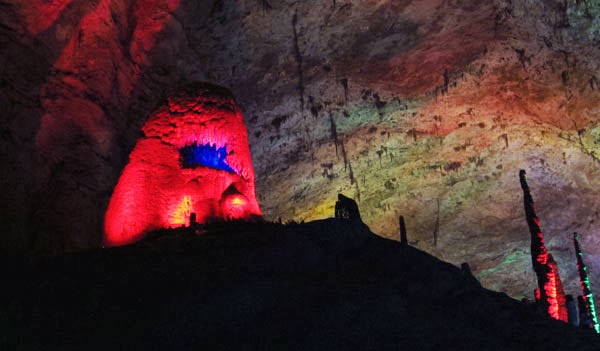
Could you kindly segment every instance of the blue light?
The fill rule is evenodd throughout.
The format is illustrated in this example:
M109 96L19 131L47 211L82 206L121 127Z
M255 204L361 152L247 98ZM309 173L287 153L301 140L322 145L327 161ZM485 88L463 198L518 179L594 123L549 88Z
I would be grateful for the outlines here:
M227 164L226 159L228 153L225 146L219 148L215 145L211 145L207 144L203 145L198 145L195 141L193 144L185 146L179 149L180 155L180 159L183 168L194 168L202 166L234 173L236 172Z

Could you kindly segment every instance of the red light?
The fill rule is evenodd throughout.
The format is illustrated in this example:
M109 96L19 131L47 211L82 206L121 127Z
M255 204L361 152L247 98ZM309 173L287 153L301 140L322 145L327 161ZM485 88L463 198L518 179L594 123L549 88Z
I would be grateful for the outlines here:
M152 114L143 128L145 136L139 140L131 154L129 164L125 167L111 198L105 217L105 246L111 246L128 244L142 238L146 232L156 229L188 225L191 213L195 213L197 222L202 223L215 218L230 219L246 219L262 215L255 195L254 176L245 126L232 98L213 86L203 85L193 89L189 88L169 99L169 104L160 108ZM218 169L209 163L192 168L184 166L179 149L195 143L201 145L214 145L214 150L227 150L226 158L231 170Z
M568 322L568 313L566 307L566 299L561 280L558 274L558 267L551 254L547 254L547 264L546 266L548 271L547 276L547 280L544 286L545 293L548 304L548 313L552 318L566 322Z
M36 35L48 29L60 15L66 6L70 4L73 0L56 0L52 1L40 0L33 0L35 1L22 2L22 6L19 10L20 15L23 16L25 23L30 34Z
M47 81L40 92L44 112L35 139L37 150L42 153L51 152L54 148L68 145L82 135L94 143L94 148L105 156L110 153L114 135L106 125L107 118L103 106L114 104L117 95L126 107L129 97L137 82L142 68L148 64L147 58L157 41L157 37L172 17L170 13L178 7L180 0L139 0L130 5L110 0L80 1L71 7L72 0L32 0L18 6L18 12L22 16L30 34L38 35L46 31L54 34L57 38L57 46L62 44L62 50L58 55ZM70 26L63 26L56 23L66 12ZM129 33L125 50L120 36ZM75 6L79 11L70 11Z
M222 205L225 211L227 218L232 219L244 218L245 213L247 209L248 204L248 200L244 196L240 194L233 195L227 196L224 200Z
M552 318L568 322L568 314L566 304L566 299L556 263L545 247L544 236L540 228L540 222L536 214L534 205L527 182L525 170L520 170L519 175L520 182L524 195L524 205L527 222L530 230L531 238L531 246L532 264L538 280L538 285L539 289L536 289L536 300L542 304L547 310L548 313Z

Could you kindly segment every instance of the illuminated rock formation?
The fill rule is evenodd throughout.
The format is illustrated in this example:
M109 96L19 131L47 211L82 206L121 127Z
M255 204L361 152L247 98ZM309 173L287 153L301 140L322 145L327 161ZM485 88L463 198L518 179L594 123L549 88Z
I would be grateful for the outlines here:
M541 230L539 220L536 214L533 199L530 192L526 177L526 172L522 169L519 173L520 182L524 195L524 205L527 222L531 233L531 253L533 268L536 274L539 288L540 298L535 297L552 318L568 322L568 312L566 306L566 299L561 280L559 274L558 267L551 254L548 253L544 242L544 236Z
M185 88L168 99L168 103L152 113L143 128L144 135L137 143L112 195L105 218L105 233L104 242L106 246L124 245L140 239L147 232L155 229L188 225L191 214L195 214L197 222L201 223L217 218L225 219L242 218L246 219L262 215L255 195L254 176L246 129L241 115L230 93L222 88L206 84L202 84Z
M580 279L580 286L583 293L582 299L583 303L580 303L580 309L584 309L580 312L591 317L590 323L581 324L582 327L586 327L593 328L598 333L600 333L600 327L598 320L594 299L591 289L589 279L587 273L587 268L583 260L583 254L580 248L579 241L579 237L578 233L573 233L573 240L577 258L577 266Z
M568 312L564 288L559 273L558 266L552 255L553 254L548 254L547 265L547 280L545 283L546 297L549 305L548 310L549 315L556 319L566 322L568 322Z

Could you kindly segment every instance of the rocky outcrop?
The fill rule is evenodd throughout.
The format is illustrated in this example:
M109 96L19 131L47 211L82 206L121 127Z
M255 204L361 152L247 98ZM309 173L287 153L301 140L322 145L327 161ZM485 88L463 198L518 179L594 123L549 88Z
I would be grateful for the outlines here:
M527 228L517 211L520 201L514 175L523 167L536 179L540 217L548 218L545 224L547 243L563 273L566 292L576 292L577 281L567 233L586 232L586 247L600 248L597 228L600 198L599 49L599 5L586 1L399 1L268 1L104 0L93 2L8 1L0 5L2 130L0 137L2 204L3 252L59 252L101 245L103 217L111 195L149 113L162 103L174 88L194 81L209 81L230 88L245 116L255 168L257 192L265 217L299 221L327 217L333 212L338 192L357 200L362 220L383 236L397 237L398 214L405 215L412 244L456 264L467 261L484 286L521 298L533 290L534 280L527 257ZM594 267L600 249L589 249L592 286L600 286L600 268Z
M338 199L335 205L335 218L346 219L350 219L361 220L360 214L357 203L354 200L347 197L342 194L338 194Z
M8 284L0 292L2 320L8 332L2 338L4 349L85 350L129 349L226 350L339 350L519 350L596 351L600 346L600 337L591 330L582 330L550 318L531 306L483 288L465 272L422 251L375 235L361 222L331 218L302 224L247 223L241 222L218 223L205 227L206 235L196 235L188 228L168 230L133 245L68 255L26 266L15 264L0 266L0 272Z
M169 97L168 104L160 107L152 113L142 129L144 134L138 141L112 195L106 212L104 244L108 246L123 245L139 240L148 232L162 228L192 225L190 218L194 214L194 222L203 223L220 219L249 219L262 216L256 199L253 170L245 125L231 93L223 88L208 84L196 84L186 87Z

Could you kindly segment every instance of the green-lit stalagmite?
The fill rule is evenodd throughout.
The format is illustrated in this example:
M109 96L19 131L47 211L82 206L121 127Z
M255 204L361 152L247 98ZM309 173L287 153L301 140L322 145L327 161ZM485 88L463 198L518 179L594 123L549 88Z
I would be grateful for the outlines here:
M592 324L588 327L595 329L597 333L600 333L600 327L597 316L593 294L592 295L589 279L587 273L587 268L583 260L583 254L580 248L579 241L579 237L578 233L574 233L573 238L577 259L577 266L580 278L580 286L583 293L584 307L586 311L592 318Z

